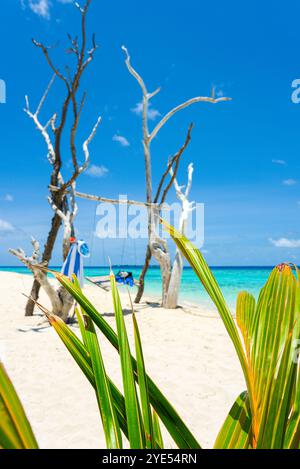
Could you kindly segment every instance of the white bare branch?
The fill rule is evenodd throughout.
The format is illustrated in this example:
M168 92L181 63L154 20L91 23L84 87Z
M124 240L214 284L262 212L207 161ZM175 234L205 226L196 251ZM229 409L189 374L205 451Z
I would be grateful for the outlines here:
M74 2L75 8L76 6L83 15L84 12L84 8L82 8L78 2Z
M39 119L39 114L42 107L46 98L55 79L55 74L51 80L38 106L36 111L33 113L30 109L29 99L27 95L25 97L25 101L26 105L24 111L34 123L37 128L41 134L46 144L48 150L47 157L50 163L50 164L54 165L56 158L54 147L51 140L50 136L47 130L50 124L53 131L55 131L55 126L56 113L51 117L45 125L42 125Z
M152 180L151 157L150 144L149 137L148 114L149 101L151 97L158 93L159 89L156 90L151 94L148 93L146 86L143 80L136 70L131 66L130 56L126 47L122 45L122 49L125 53L126 58L125 62L129 72L137 81L141 88L143 97L142 104L142 122L143 142L144 156L145 162L146 184L147 203L151 205L152 199ZM151 219L152 215L152 210L148 210L149 220L149 231L152 224ZM150 238L150 230L149 232L149 240Z
M16 249L9 249L9 252L13 254L14 255L32 270L32 266L37 265L39 265L40 259L40 244L35 238L31 237L31 243L33 247L33 251L31 256L26 256L25 252L24 250L20 248Z
M38 263L40 260L41 255L40 250L40 244L38 240L37 240L33 237L31 237L31 243L33 247L33 252L31 258L32 262Z
M175 177L173 183L176 193L177 197L181 203L181 212L179 220L179 231L184 233L185 227L188 220L189 213L194 209L194 202L189 202L188 197L191 189L192 183L193 169L193 165L191 162L188 166L188 180L185 191L182 189L186 186L181 186L180 187ZM166 306L168 308L176 308L178 302L179 292L182 274L183 266L183 257L177 246L175 256L170 277L168 292L167 291ZM169 172L172 178L173 173L173 169L171 167Z
M152 99L153 97L161 91L161 89L159 86L154 92L150 93L148 93L148 100Z
M193 172L194 170L193 163L190 163L188 166L188 182L186 187L185 196L188 197L191 189L192 183Z
M21 249L9 249L9 252L18 258L24 265L31 270L36 280L42 285L51 302L53 313L59 316L65 321L68 317L68 313L73 303L72 297L61 287L56 290L53 284L49 282L45 269L43 264L39 263L40 257L40 243L36 240L33 237L31 241L33 248L33 252L31 256L26 256L25 252Z
M190 106L195 103L201 102L216 103L229 100L229 98L223 97L216 99L213 91L211 97L195 97L186 101L170 110L156 125L151 132L149 132L148 117L149 100L159 92L159 88L152 93L148 93L145 83L137 71L132 67L129 53L126 47L122 46L124 52L126 57L125 61L128 71L137 81L142 91L142 118L143 144L145 164L147 204L150 208L148 210L148 227L149 241L146 259L145 268L149 265L149 259L148 252L150 252L159 263L162 275L163 285L163 294L162 305L168 304L168 290L173 287L177 289L177 293L173 295L171 303L175 308L178 297L178 290L179 286L178 279L180 279L182 267L182 260L179 254L176 256L175 263L178 268L178 276L176 273L176 281L171 287L169 284L171 276L171 262L167 244L158 236L157 229L158 217L152 203L153 198L152 191L152 173L151 150L151 143L161 129L169 120L173 116L178 112ZM188 181L185 193L175 180L174 182L175 189L182 206L182 210L180 224L183 231L189 213L193 208L193 203L188 202L188 196L191 188L193 167L191 164L188 170ZM172 169L171 176L175 179L176 174ZM143 269L141 276L144 276L145 270ZM166 190L168 191L171 186L172 182Z
M129 53L127 49L123 44L121 48L124 52L126 57L125 62L127 66L129 73L136 79L140 86L142 90L144 98L145 96L149 97L148 92L146 86L143 80L136 70L132 67ZM155 91L158 92L158 90Z
M189 202L188 198L192 185L192 178L194 169L193 167L193 163L188 164L188 180L185 191L183 191L184 186L179 186L176 178L174 178L173 183L177 197L180 201L182 206L181 211L179 222L179 231L184 232L185 225L188 219L189 214L194 208L195 202ZM169 171L171 178L173 175L173 171L172 166Z
M76 187L75 181L71 186L70 191L70 202L71 206L70 215L70 219L71 223L74 223L74 221L77 215L78 211L78 205L76 201L76 195L75 197L76 191L75 189Z
M155 127L152 131L149 137L149 139L150 143L153 139L158 133L162 127L166 124L169 119L179 111L190 106L191 105L195 103L202 102L206 102L215 104L224 101L228 101L232 98L222 97L216 99L212 97L195 97L189 100L188 100L169 111L160 121Z
M88 167L90 160L89 145L90 143L93 139L101 122L102 118L103 117L98 117L97 121L92 130L92 131L88 137L83 143L83 149L85 160L83 164L79 169L79 174L86 170L87 166Z
M74 182L70 188L69 196L70 206L63 211L58 208L51 197L48 195L48 201L51 206L52 210L62 219L64 229L63 234L63 250L66 255L69 250L69 243L70 237L72 233L72 229L74 225L74 221L77 215L78 211L78 206L76 202L76 196L75 198L76 193L75 188L76 186Z
M36 116L38 116L47 97L54 82L56 77L56 74L53 74L53 75L42 97L35 113Z
M53 211L57 213L58 216L62 219L63 223L67 223L68 221L68 211L66 214L56 206L51 197L52 196L48 196L48 201Z
M133 205L140 206L149 207L154 206L160 208L162 208L168 210L169 208L168 204L152 203L143 202L129 199L113 199L100 196L92 194L83 193L76 190L74 190L74 195L77 197L89 200L96 201L103 203L110 203L114 205L123 204ZM57 192L61 188L51 185L49 185L49 189L53 192Z
M51 119L50 121L51 125L51 128L54 134L55 134L56 130L56 125L55 125L57 117L57 116L56 112Z

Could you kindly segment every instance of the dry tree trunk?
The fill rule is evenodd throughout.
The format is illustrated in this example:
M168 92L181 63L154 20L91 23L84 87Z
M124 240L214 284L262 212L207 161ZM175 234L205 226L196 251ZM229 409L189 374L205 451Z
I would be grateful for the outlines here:
M35 125L36 129L40 132L45 142L48 151L47 158L52 167L50 179L50 187L56 187L56 191L50 190L49 202L54 212L51 222L51 227L44 248L42 259L43 266L47 266L51 259L53 250L61 224L64 223L63 249L63 260L67 256L69 249L69 237L74 234L74 221L77 211L77 206L74 200L74 191L76 180L87 168L90 160L88 147L95 134L101 119L98 119L91 133L83 144L84 164L78 165L77 150L75 143L75 139L82 111L85 103L86 93L78 101L78 94L81 78L88 65L92 60L97 47L94 34L92 38L92 48L87 51L86 24L86 16L92 0L86 0L83 8L77 2L73 3L81 14L81 31L80 44L77 37L73 38L69 35L70 47L67 52L75 56L76 62L73 74L70 67L66 67L67 72L66 76L56 67L51 58L49 52L51 48L33 39L33 44L42 51L48 65L53 72L53 76L44 94L41 99L35 112L31 111L28 98L26 95L26 106L24 110ZM60 116L56 113L43 125L39 119L40 113L56 77L62 82L66 89L66 94L61 104ZM73 172L69 179L65 183L61 173L62 162L61 149L62 138L68 122L67 117L70 111L74 114L69 130L70 151L72 156ZM42 274L37 273L34 267L34 280L31 291L31 297L26 304L25 316L33 315L34 303L38 298L41 285L47 292L51 292ZM59 302L63 305L64 294L59 293Z
M173 309L177 308L178 304L178 300L180 289L181 280L183 268L183 261L181 253L177 249L176 252L170 277L165 305L166 309Z
M132 67L129 53L125 46L121 46L126 56L125 61L128 70L138 83L142 92L142 119L143 143L145 164L146 190L147 204L153 203L152 198L151 151L150 149L151 143L165 124L178 112L186 108L195 103L203 102L214 103L230 100L225 97L215 99L213 90L210 97L199 96L188 100L175 107L162 117L150 133L148 123L148 112L150 100L160 91L160 87L150 94L142 78L136 70ZM158 217L159 213L154 214L152 210L148 208L148 224L149 242L147 248L146 261L140 277L140 287L135 301L140 301L143 293L145 276L150 262L149 256L153 256L160 266L162 278L162 306L166 306L171 273L171 261L167 243L161 238L157 234ZM164 192L167 193L171 185L168 185ZM180 155L177 161L177 169L179 161ZM164 181L164 174L162 178L162 184Z
M143 267L141 273L139 277L139 283L138 290L136 296L134 300L135 303L139 303L144 293L144 289L145 285L144 283L146 274L148 270L151 261L152 253L151 255L151 250L148 243L147 247L145 259Z
M173 158L169 162L167 169L163 175L159 184L156 196L152 199L151 151L150 150L151 142L157 135L161 129L169 120L173 116L178 112L186 108L195 103L203 102L216 103L223 101L227 101L231 98L222 97L216 99L213 91L211 97L195 97L184 102L170 110L158 123L151 132L149 132L148 123L148 110L150 101L160 90L159 88L149 94L143 80L136 70L131 66L130 57L126 48L122 46L126 56L125 62L129 72L137 81L141 88L143 97L142 106L142 121L146 184L146 202L144 203L126 200L126 203L148 206L148 242L144 266L140 276L140 285L134 302L139 302L142 297L144 290L145 276L149 266L152 256L156 259L160 266L162 277L162 305L165 306L168 301L168 294L170 283L173 282L171 272L171 260L166 241L161 238L157 233L157 229L159 218L159 214L168 192L177 173L180 157L189 142L192 125L190 126L185 144ZM120 201L115 200L93 195L80 193L75 190L74 195L83 198L116 204L120 203ZM173 167L174 164L174 171L172 176L159 201L160 196L166 176ZM180 259L175 258L174 275L176 271L180 272L182 270L180 266Z
M54 246L60 226L62 221L58 214L55 213L52 219L51 226L44 248L42 259L42 263L47 266L52 256ZM35 303L39 297L39 293L41 286L41 284L37 278L34 279L30 294L30 297L27 302L25 310L25 316L32 316L34 311Z
M173 184L177 174L179 166L180 159L183 153L189 144L191 139L191 133L193 128L193 124L191 123L188 129L187 135L184 143L177 153L171 158L170 158L166 169L162 175L160 182L159 182L156 194L153 200L153 204L148 205L150 206L159 207L159 212L160 212L164 204L169 191ZM135 303L139 303L143 295L144 291L145 276L146 276L151 261L152 255L150 244L147 245L145 261L139 278L139 285L137 294L135 299ZM169 181L165 188L164 187L165 180L168 175L171 176ZM164 285L167 286L167 281ZM150 232L149 237L150 238Z
M10 253L14 255L31 270L34 276L34 279L45 291L50 300L52 307L52 313L60 317L65 322L67 321L69 313L74 303L73 297L69 294L65 288L61 286L56 289L48 280L45 265L40 260L40 247L39 242L32 238L33 254L29 258L22 249L10 249Z

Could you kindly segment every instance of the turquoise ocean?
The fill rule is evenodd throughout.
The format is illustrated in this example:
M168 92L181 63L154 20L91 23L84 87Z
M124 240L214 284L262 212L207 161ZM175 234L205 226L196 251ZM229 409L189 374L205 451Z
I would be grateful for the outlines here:
M271 267L212 267L212 270L221 288L230 308L234 308L238 292L242 290L247 290L256 297L266 281L271 271ZM180 296L180 300L203 305L212 306L211 302L203 287L190 267L185 267L183 271ZM146 295L159 299L161 295L161 280L159 267L151 266L147 274L145 291ZM90 277L97 276L108 275L109 271L108 267L85 267L85 275ZM25 267L0 267L0 271L7 271L30 274ZM133 274L134 278L138 279L141 267L127 265L122 267L123 270L130 270ZM118 266L112 268L116 274L120 267Z

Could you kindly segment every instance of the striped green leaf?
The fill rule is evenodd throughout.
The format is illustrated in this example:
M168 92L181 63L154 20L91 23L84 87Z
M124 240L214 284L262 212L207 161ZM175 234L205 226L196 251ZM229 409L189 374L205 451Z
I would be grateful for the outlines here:
M163 439L162 435L158 416L154 409L153 410L152 414L153 426L153 432L154 444L154 448L159 449L164 448Z
M163 222L178 247L193 268L218 310L238 355L245 377L247 388L247 399L248 413L251 417L251 425L249 431L251 439L249 443L253 448L268 448L299 447L299 406L296 402L299 397L299 357L295 360L295 352L293 344L299 340L300 334L300 287L299 272L297 268L286 264L282 264L274 268L261 292L256 306L253 296L245 292L240 293L237 303L237 322L243 337L242 343L232 317L225 302L221 291L201 253L180 233L168 224ZM242 401L234 404L233 412L237 411L238 421L243 414L241 409ZM217 441L219 447L225 447L229 443L223 438L227 431L221 432L221 436ZM237 429L238 439L230 438L230 447L240 447L240 435ZM229 426L235 433L234 423L231 419L230 413L224 426Z
M237 323L242 333L246 350L248 363L250 356L250 347L252 335L252 328L254 320L255 314L255 310L256 304L255 299L252 295L247 292L240 292L238 295L236 309L236 315Z
M290 266L286 265L280 265L273 270L266 284L260 294L254 317L250 353L250 366L253 376L255 400L256 404L255 413L255 431L257 443L257 448L283 448L289 424L289 417L293 409L293 403L294 397L297 392L297 382L296 378L297 364L293 359L293 341L299 337L300 318L298 306L296 301L298 284Z
M83 317L82 315L79 307L75 307L75 312L81 335L83 343L87 349L87 334L85 328Z
M292 400L292 404L286 431L285 435L284 446L285 449L300 449L300 363L298 362L296 379L295 388L295 393ZM292 345L297 356L300 352L299 348L300 340Z
M252 420L247 392L242 392L238 397L234 403L216 439L214 447L216 449L251 449L252 436L251 431Z
M142 411L144 426L145 436L146 448L152 448L154 440L153 435L153 427L151 410L149 397L149 393L146 372L139 329L134 312L133 314L134 334L136 355L137 367L137 373Z
M147 374L147 379L150 403L156 411L159 417L175 442L180 449L196 449L201 447L189 429L169 402L150 377ZM56 272L51 272L74 298L81 307L91 318L96 325L115 348L119 350L118 336L107 322L85 296L82 292L75 288L71 281L66 277ZM137 381L137 364L135 358L131 357L135 380Z
M177 246L189 263L206 290L216 307L235 348L238 357L241 365L247 386L251 408L254 408L253 393L253 385L248 365L244 347L230 311L226 303L221 290L213 274L201 253L185 236L163 220L161 220L165 228L169 233Z
M126 412L130 445L132 449L141 449L144 447L143 440L143 428L141 418L141 413L136 390L134 374L132 365L131 354L127 335L119 293L117 289L114 275L111 272L110 278L115 315L118 336L119 350L122 374Z
M36 440L29 422L26 416L22 405L13 385L8 376L2 362L0 362L0 448L5 449L37 449L38 447Z
M57 316L47 313L48 320L53 327L75 361L96 391L97 390L95 377L92 365L92 360L88 351L84 345L67 325ZM111 394L119 424L120 427L127 439L128 437L128 430L126 418L126 414L124 397L109 377L107 377L109 384Z
M107 376L99 344L93 323L90 317L86 315L83 316L85 322L86 342L87 349L91 358L92 369L94 376L96 394L105 435L107 448L111 449L114 448L122 448L122 442L121 433L115 409L111 390L108 377Z

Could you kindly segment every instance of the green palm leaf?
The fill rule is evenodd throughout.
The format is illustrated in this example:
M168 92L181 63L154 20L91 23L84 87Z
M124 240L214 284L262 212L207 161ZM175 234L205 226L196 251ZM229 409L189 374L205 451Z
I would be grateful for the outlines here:
M141 403L144 426L145 436L146 448L152 448L154 440L153 433L153 427L151 409L150 405L148 385L143 354L141 340L138 326L135 315L133 312L134 335L136 352L137 368L137 372Z
M122 448L122 441L120 429L116 414L109 381L105 369L102 356L97 337L93 323L89 316L84 315L86 344L91 360L92 367L94 375L96 394L106 440L107 448Z
M203 285L216 307L221 317L234 346L240 362L244 375L248 390L251 409L254 407L253 396L253 385L248 366L245 350L240 338L238 331L220 288L213 274L201 253L185 236L163 220L161 220L165 228L171 236L178 248L187 260Z
M215 443L214 448L219 449L250 449L252 440L251 427L252 422L249 401L247 392L242 392L238 397L234 403L218 435Z
M292 411L297 382L296 377L297 365L293 359L293 341L299 337L300 316L298 306L296 301L298 284L290 266L280 265L273 270L265 286L261 291L255 312L253 324L253 332L250 351L250 366L253 377L256 406L255 411L255 429L258 448L283 448L285 437L289 424L289 416Z
M164 425L179 448L185 449L187 448L196 449L201 447L191 432L170 403L148 375L147 378L150 402L156 411ZM101 331L113 346L119 351L118 337L111 327L99 313L82 292L78 290L68 278L54 271L51 272L73 297L81 307L91 318L95 324ZM135 381L137 381L137 364L135 359L131 356L133 370Z
M141 414L135 385L135 381L129 344L119 294L116 286L114 274L110 273L110 278L116 323L118 335L119 349L123 382L124 394L127 420L130 445L132 449L141 449L144 447L143 440L143 427L141 419Z
M4 366L0 361L0 448L7 449L37 449L38 446L34 435L21 403L12 383L9 378L5 370Z
M153 429L154 447L157 449L164 448L163 440L158 416L155 410L153 409L152 415L153 425Z
M77 364L83 372L93 387L97 392L97 387L93 369L92 366L92 360L88 351L84 345L67 325L58 317L46 311L45 308L42 308L43 312L47 315L49 322L56 332ZM124 397L109 377L107 375L107 379L110 387L110 391L120 427L126 437L128 438L128 432Z
M216 306L237 352L244 374L248 391L247 396L247 415L251 416L251 427L248 433L252 436L249 445L255 448L299 447L299 405L295 403L299 396L299 360L294 360L294 344L300 338L300 283L298 269L294 267L295 273L290 265L283 264L275 267L261 292L257 304L252 296L246 292L240 293L237 303L237 322L243 337L244 345L242 344L232 317L219 287L202 255L186 238L167 223L163 223L178 247L189 262ZM232 413L230 413L224 426L229 426L236 438L230 438L230 447L240 447L242 437L238 429L240 419L243 415L241 400L234 405L232 412L236 411L237 418L232 420ZM217 441L218 447L228 444L225 429Z
M293 354L294 352L293 360L297 365L297 361L298 362L295 380L294 393L291 399L292 403L286 433L285 435L284 448L296 449L300 449L300 362L299 358L300 354L300 337L292 342L292 343Z
M83 319L80 309L77 306L75 309L75 312L79 327L82 339L85 346L87 349L87 336Z
M242 333L246 350L248 362L250 357L250 347L252 335L252 330L255 312L256 303L255 299L252 295L247 292L240 292L238 295L236 309L236 315L237 323Z

